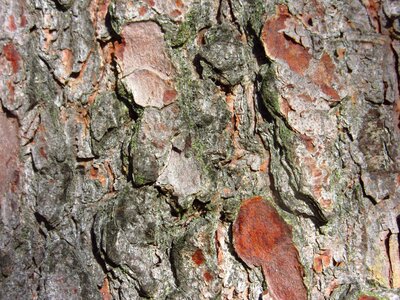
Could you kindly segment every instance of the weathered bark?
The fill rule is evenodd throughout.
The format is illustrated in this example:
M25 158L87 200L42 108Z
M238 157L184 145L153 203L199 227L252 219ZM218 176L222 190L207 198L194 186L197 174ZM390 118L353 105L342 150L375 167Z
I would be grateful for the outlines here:
M400 3L387 0L311 1L227 0L0 0L0 141L0 299L339 299L400 299L400 169L400 102L399 97Z

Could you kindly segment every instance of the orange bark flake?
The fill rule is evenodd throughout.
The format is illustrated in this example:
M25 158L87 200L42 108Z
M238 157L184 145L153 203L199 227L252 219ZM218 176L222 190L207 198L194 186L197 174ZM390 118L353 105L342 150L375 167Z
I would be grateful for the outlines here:
M15 92L15 88L11 80L8 80L6 84L9 91L9 99L13 102L14 102Z
M193 262L198 266L202 265L205 261L205 259L203 253L201 249L198 249L193 253L192 258Z
M15 21L15 19L13 15L10 15L9 18L9 27L10 31L15 31L17 28Z
M122 41L116 41L114 44L115 51L115 55L118 59L122 60L126 44L125 39L120 40Z
M337 57L341 60L345 57L346 51L346 49L344 48L338 48L337 50L336 48L336 53Z
M73 65L73 52L69 49L63 49L61 52L62 58L62 62L64 66L65 75L68 76L71 74Z
M139 9L139 14L140 16L144 16L147 12L148 11L147 7L143 6L142 5Z
M111 300L112 298L112 297L109 290L109 283L107 278L105 278L103 282L103 285L100 290L101 295L103 300Z
M358 300L377 300L379 299L373 296L363 295L362 295L360 296L359 296Z
M176 10L171 11L169 15L173 18L175 18L183 14L182 13L179 9L174 9Z
M286 21L287 21L293 18L289 13L287 7L284 5L279 5L277 15L267 20L262 30L262 40L266 54L273 59L280 59L286 62L290 68L296 73L303 74L308 68L311 57L306 48L290 39L286 37L283 31L286 27Z
M184 2L183 4L182 0L176 0L175 3L176 6L180 8L182 8L184 6Z
M318 254L314 257L313 268L316 273L322 273L322 272L325 268L329 267L332 261L332 256L330 250L324 250L319 254Z
M324 93L330 97L335 100L339 100L340 98L338 94L334 88L333 90L332 84L334 81L334 76L336 68L332 61L331 57L326 53L324 53L321 58L318 64L317 68L313 74L312 77L313 82L319 86Z
M21 58L18 52L15 47L12 43L7 43L9 44L4 45L3 50L2 50L5 57L10 63L14 74L18 72L19 68L19 63Z
M52 42L52 35L49 29L48 28L44 28L43 31L45 41L43 47L43 49L47 52L49 49Z
M379 33L381 32L381 27L379 19L380 1L378 0L362 0L363 5L365 6L369 16L371 24L372 24L376 32Z
M173 89L169 90L167 90L164 92L163 99L163 103L167 105L168 104L172 103L175 99L177 95L177 92Z
M241 259L250 266L261 266L271 295L274 299L297 300L307 299L307 292L303 280L303 267L299 262L299 258L297 250L293 244L291 228L279 215L275 208L260 197L255 197L244 201L241 207L238 215L233 227L234 248Z
M207 271L206 270L203 274L203 276L206 282L208 282L212 281L213 277L211 273Z
M303 93L299 95L299 97L307 102L315 102L315 99L314 99L309 95L307 93Z
M96 98L98 94L98 91L97 90L95 91L90 95L88 97L88 102L89 106L93 104L94 103Z
M319 200L319 202L321 206L321 208L326 209L324 210L328 210L332 208L333 201L330 199L325 199L323 198Z
M98 174L98 169L92 166L89 172L91 180L92 179L93 179L97 178Z
M89 171L89 178L93 180L97 180L104 188L107 184L107 177L104 173L104 170L99 170L99 168L95 166L92 166Z
M269 168L269 159L267 159L263 161L260 166L259 171L263 173L267 173Z
M304 146L306 147L307 151L313 153L315 151L315 147L314 142L312 138L306 135L301 134L300 137L303 142Z
M285 117L287 118L290 111L294 111L293 110L290 105L288 101L285 98L281 97L280 98L280 110Z

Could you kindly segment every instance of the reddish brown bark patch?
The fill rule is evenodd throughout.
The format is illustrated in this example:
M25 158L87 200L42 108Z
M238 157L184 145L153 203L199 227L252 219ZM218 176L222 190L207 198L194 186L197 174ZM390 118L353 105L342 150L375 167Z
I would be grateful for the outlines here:
M176 9L170 12L170 16L173 18L175 18L183 14L182 13L179 9L178 9Z
M19 63L21 58L18 52L15 47L12 43L7 43L9 44L4 45L3 50L2 50L5 57L10 63L14 74L18 72L19 68Z
M357 299L360 300L378 300L378 298L371 296L366 295L362 295Z
M324 93L330 97L335 100L340 100L339 96L335 89L333 89L332 84L335 79L335 74L336 68L330 56L326 53L324 53L321 58L315 71L312 76L313 82L319 86Z
M126 44L125 39L121 39L121 41L116 41L114 44L115 51L115 55L118 59L122 60L124 56L124 51Z
M280 110L285 117L285 118L289 118L288 117L289 112L293 110L290 105L288 101L285 98L281 97L280 106Z
M183 4L182 0L176 0L175 3L176 6L180 8L182 8L184 6L184 2Z
M210 272L206 271L203 273L204 280L207 282L211 282L213 278L212 274Z
M332 256L330 250L325 250L318 254L314 257L313 268L316 273L322 273L322 272L325 268L329 267L332 261Z
M267 20L262 30L262 40L266 54L273 59L281 59L286 62L291 69L296 73L303 74L308 68L311 57L306 48L292 40L286 37L283 31L286 27L286 21L290 20L292 17L289 13L287 7L283 5L279 5L277 15Z
M143 6L139 8L139 16L144 16L147 12L148 11L147 7Z
M362 2L366 8L367 11L370 19L370 21L376 32L379 33L381 32L381 27L379 17L380 5L380 1L378 0L362 0Z
M25 15L21 15L20 20L20 25L21 27L25 27L27 24L27 19Z
M64 49L61 51L61 55L62 63L64 67L64 76L66 77L70 75L72 71L73 65L73 58L74 60L73 52L69 49Z
M109 283L107 278L105 278L103 282L103 285L100 290L101 295L103 300L111 300L112 298L111 294L110 293Z
M6 84L9 91L9 98L10 102L14 102L15 92L15 88L11 80L8 80Z
M15 19L13 15L10 15L9 18L9 27L10 31L15 31L17 28L15 21Z
M395 117L394 115L395 128L398 130L400 130L400 99L397 99L397 100L394 106L394 111Z
M203 253L201 249L198 249L193 253L192 258L193 262L198 266L202 265L205 261L205 259Z
M292 241L292 234L291 229L279 215L275 208L269 204L260 197L255 197L245 201L242 205L233 227L234 248L241 259L247 264L251 266L261 266L271 295L274 299L297 300L307 299L307 292L303 282L303 269L299 261L298 253Z
M346 49L344 48L340 48L336 49L336 56L341 60L345 57L346 51Z
M166 105L171 103L175 100L177 96L177 92L173 89L169 90L167 90L164 92L163 99L164 104L166 104Z

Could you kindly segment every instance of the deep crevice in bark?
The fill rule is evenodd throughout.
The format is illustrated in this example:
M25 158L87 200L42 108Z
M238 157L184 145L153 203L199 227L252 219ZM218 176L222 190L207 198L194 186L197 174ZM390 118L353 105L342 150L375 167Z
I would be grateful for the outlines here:
M39 224L43 224L48 232L55 229L55 226L51 225L49 221L43 216L40 213L36 212L35 211L34 215L36 219L36 220Z
M388 279L390 287L393 288L393 269L391 260L390 249L390 239L392 235L390 229L387 235L384 240L385 248L388 262L389 266L389 270Z
M104 274L108 274L106 263L103 259L101 254L101 250L98 247L96 239L96 235L94 229L94 221L96 217L94 215L92 225L90 230L90 234L92 250L93 255L95 259L98 264L102 269Z

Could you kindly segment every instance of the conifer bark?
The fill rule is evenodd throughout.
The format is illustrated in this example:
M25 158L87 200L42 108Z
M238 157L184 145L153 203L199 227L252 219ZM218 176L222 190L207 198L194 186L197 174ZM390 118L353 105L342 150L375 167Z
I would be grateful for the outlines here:
M399 57L400 53L400 3L387 0L338 1L330 0L30 0L0 0L0 257L0 299L365 299L400 299L400 143Z

